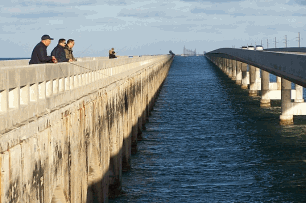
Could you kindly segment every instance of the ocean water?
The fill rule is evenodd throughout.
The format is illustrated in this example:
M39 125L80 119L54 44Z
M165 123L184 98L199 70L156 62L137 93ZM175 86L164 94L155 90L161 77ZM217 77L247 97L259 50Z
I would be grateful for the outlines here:
M125 202L282 202L306 202L306 116L296 116L294 125L284 126L279 125L280 101L273 101L271 108L260 108L260 97L250 98L248 92L242 89L232 81L221 71L204 57L184 57L176 56L173 62L167 78L161 90L143 134L143 140L138 143L138 153L132 156L132 167L129 172L123 173L122 186L124 193L120 196L108 202L114 203Z

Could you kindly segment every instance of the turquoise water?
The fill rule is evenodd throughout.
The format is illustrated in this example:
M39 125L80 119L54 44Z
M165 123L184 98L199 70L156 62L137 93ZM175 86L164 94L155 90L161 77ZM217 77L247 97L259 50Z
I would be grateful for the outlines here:
M295 117L295 124L288 126L279 126L280 102L274 101L271 108L264 109L259 106L260 102L259 97L250 98L247 91L240 88L215 66L203 57L175 57L168 76L165 81L143 134L143 141L138 143L138 153L132 156L132 168L129 172L123 173L122 187L124 192L120 197L110 200L111 203L120 202L301 202L305 201L306 177L306 116Z

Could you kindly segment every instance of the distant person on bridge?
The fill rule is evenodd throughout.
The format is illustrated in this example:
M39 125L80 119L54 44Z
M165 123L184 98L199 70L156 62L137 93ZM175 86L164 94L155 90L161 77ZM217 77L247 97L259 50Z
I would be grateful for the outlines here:
M66 58L69 59L69 62L76 61L78 60L76 59L75 59L73 55L73 51L72 48L74 47L75 43L73 39L68 39L67 43L65 47Z
M30 59L29 64L34 64L51 63L57 63L57 61L55 57L53 56L47 56L47 47L51 44L51 40L54 40L48 35L43 35L41 38L41 42L38 43L34 48L31 57L31 61Z
M69 59L66 58L66 54L64 49L66 44L66 40L62 38L63 39L59 39L58 44L53 50L51 53L51 56L54 56L57 60L59 62L69 62L73 60Z
M109 49L109 59L116 58L118 57L115 55L115 53L114 49L113 47L110 51Z

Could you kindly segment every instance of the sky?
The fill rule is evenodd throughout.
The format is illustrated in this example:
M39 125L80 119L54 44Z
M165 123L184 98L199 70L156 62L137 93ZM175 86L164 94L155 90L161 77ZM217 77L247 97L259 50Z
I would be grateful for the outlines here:
M285 35L287 35L287 47L298 47L298 33L300 33L302 47L306 46L306 0L106 0L102 1L94 0L13 0L0 2L0 58L30 58L32 51L36 44L40 42L42 35L47 34L54 38L47 50L49 55L60 38L75 39L74 57L107 56L110 48L114 47L117 55L137 55L166 54L171 50L176 54L182 54L184 45L187 49L195 50L199 53L208 52L219 48L230 47L238 48L244 45L262 44L266 48L268 43L269 48L275 47L275 36L277 47L285 47Z

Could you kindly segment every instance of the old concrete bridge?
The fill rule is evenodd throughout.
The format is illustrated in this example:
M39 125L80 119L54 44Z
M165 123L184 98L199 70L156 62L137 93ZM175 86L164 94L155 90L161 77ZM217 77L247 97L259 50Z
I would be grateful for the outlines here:
M82 58L73 63L66 63L35 65L28 66L28 60L8 61L0 61L0 164L1 172L0 181L1 203L15 202L26 203L32 202L51 203L107 202L109 195L116 195L121 189L122 172L130 168L131 154L137 150L137 140L141 139L140 133L160 88L167 74L173 59L171 55L157 55L159 56L123 57L113 60L101 57L93 58Z
M270 107L270 100L281 100L281 107L280 124L293 124L293 115L306 115L306 104L303 98L303 86L306 86L306 48L292 48L272 49L261 51L226 48L222 48L206 53L205 56L217 66L233 80L244 89L249 89L249 96L254 96L261 95L260 107ZM269 72L277 76L277 83L271 83L269 79ZM291 82L295 83L295 88L293 91L291 87Z

